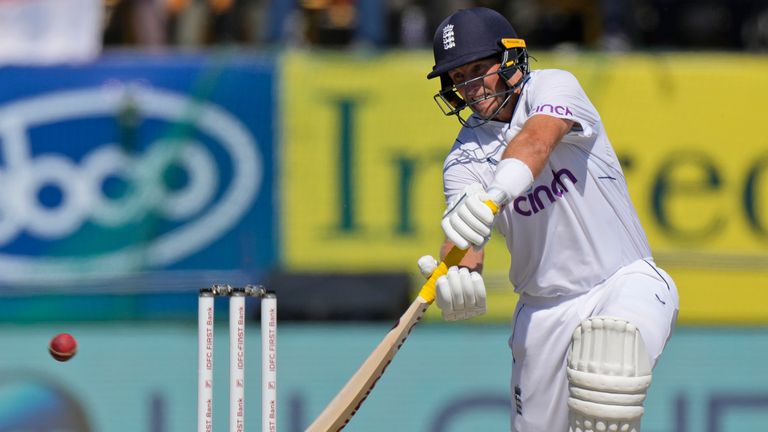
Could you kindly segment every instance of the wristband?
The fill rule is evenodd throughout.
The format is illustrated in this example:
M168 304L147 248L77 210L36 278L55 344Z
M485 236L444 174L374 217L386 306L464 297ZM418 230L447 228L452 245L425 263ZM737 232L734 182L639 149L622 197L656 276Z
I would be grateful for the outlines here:
M534 180L532 170L522 161L515 158L507 158L501 160L496 169L494 178L487 191L491 199L499 205L503 205L524 193L532 184Z

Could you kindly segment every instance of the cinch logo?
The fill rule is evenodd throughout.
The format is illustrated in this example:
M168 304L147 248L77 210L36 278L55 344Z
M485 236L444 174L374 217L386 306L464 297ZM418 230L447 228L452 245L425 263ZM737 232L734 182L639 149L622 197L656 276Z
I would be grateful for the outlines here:
M262 181L262 161L254 137L235 117L216 105L198 101L181 94L143 86L108 86L56 92L12 102L0 107L0 247L11 245L20 237L37 245L59 245L87 229L89 239L116 238L115 233L144 226L152 219L152 234L139 239L124 234L107 247L83 250L77 255L0 253L0 280L21 283L34 283L111 276L141 269L166 266L200 250L231 229L252 205ZM32 138L44 131L66 129L71 135L99 127L105 119L112 119L129 101L143 121L159 130L183 129L188 132L160 135L153 141L145 140L140 150L128 151L115 143L97 143L93 146L81 146L86 152L77 158L48 150L34 155ZM180 173L182 184L168 184L168 171ZM120 194L109 194L107 184L121 184ZM46 193L57 197L51 202L45 202ZM226 167L216 166L226 161Z
M515 212L523 216L530 216L537 213L545 208L548 203L541 196L545 196L549 203L554 203L556 199L562 197L568 190L561 178L567 177L572 184L576 184L578 179L567 169L562 169L556 172L552 170L553 179L550 185L540 185L532 189L525 195L520 196L513 201L513 207Z
M552 114L553 113L560 115L573 116L572 111L568 107L557 105L546 104L542 104L534 108L531 112L531 114L543 112Z
M443 29L443 39L444 49L449 49L455 47L455 39L453 30L454 26L451 24L447 24Z

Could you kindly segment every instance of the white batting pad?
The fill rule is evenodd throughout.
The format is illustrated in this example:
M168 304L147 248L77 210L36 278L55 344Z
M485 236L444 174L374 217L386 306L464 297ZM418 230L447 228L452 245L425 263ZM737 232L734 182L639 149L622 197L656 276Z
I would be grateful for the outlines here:
M642 337L636 327L622 319L610 317L592 317L582 322L575 330L568 356L567 373L569 384L569 432L638 432L647 390L651 381L651 366Z

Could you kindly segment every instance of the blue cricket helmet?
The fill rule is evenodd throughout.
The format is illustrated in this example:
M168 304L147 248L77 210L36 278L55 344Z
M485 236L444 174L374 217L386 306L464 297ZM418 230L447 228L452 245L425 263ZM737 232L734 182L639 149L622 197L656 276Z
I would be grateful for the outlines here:
M457 11L445 19L436 30L433 41L433 48L435 63L432 70L426 77L430 79L440 76L459 66L497 54L503 53L506 49L501 43L502 39L518 39L517 34L508 20L499 13L491 9L482 7L476 7Z
M482 7L475 7L457 11L448 17L438 26L433 39L433 48L435 63L431 72L427 75L428 79L439 77L441 82L440 90L434 97L437 104L446 115L456 115L462 125L468 125L459 112L468 106L461 97L457 88L467 83L453 83L447 72L457 67L492 56L498 56L500 66L497 73L507 80L511 79L516 71L521 71L522 77L515 86L511 87L501 95L507 96L526 81L529 73L528 56L525 40L520 39L509 21L499 13L491 9ZM510 99L506 97L504 104Z

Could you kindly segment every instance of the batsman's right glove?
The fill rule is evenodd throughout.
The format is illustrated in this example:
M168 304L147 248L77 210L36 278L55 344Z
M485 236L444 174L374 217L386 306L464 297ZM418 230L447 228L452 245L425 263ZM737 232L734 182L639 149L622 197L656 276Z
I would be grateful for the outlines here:
M486 310L486 290L483 279L480 273L470 271L463 267L454 266L449 268L447 273L436 280L436 302L442 313L443 318L447 321L463 320L484 314ZM420 258L417 264L423 276L427 279L437 267L439 263L431 256L427 255Z

